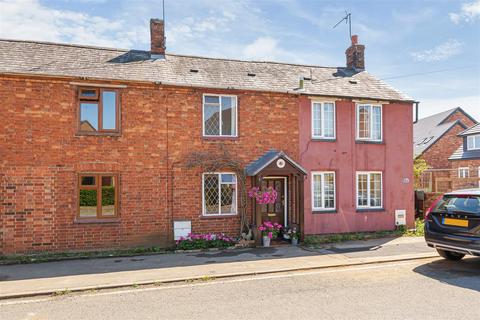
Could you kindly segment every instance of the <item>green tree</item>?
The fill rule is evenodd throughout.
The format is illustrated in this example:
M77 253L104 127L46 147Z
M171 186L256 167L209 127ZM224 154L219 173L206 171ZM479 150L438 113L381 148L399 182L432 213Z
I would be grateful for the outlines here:
M414 176L415 184L414 182L415 187L419 187L421 184L421 179L422 175L425 170L429 169L429 167L427 163L424 159L418 158L417 157L414 161L413 168L414 172Z

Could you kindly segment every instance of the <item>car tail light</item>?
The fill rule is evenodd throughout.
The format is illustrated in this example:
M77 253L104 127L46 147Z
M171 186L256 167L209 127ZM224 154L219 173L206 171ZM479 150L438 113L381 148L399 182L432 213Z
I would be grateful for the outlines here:
M439 196L441 197L438 197L426 211L425 214L425 220L428 220L430 215L431 211L434 211L433 210L437 204L443 197L444 196Z

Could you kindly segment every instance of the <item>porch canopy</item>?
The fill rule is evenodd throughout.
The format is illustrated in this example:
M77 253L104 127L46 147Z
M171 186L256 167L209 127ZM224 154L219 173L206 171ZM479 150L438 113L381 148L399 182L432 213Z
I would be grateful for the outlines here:
M274 186L279 195L276 203L267 205L261 205L255 202L253 206L253 220L256 226L260 225L263 221L268 220L276 221L285 225L295 225L299 227L302 239L303 238L304 208L304 181L307 171L299 164L282 151L273 150L269 150L258 159L246 166L245 171L247 176L252 177L252 187L258 187L262 188ZM260 242L260 235L257 231L256 236L256 240L259 245Z

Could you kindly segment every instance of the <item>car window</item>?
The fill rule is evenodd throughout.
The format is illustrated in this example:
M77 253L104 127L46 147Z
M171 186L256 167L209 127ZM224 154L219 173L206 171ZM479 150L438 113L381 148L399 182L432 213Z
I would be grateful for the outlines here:
M462 211L460 212L479 213L480 215L480 200L478 196L444 196L436 205L435 211L440 212L455 212Z

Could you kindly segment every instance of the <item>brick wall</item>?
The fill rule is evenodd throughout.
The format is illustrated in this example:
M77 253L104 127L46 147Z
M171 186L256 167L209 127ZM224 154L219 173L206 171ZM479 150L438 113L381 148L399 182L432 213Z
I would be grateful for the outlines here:
M457 135L461 132L465 130L461 125L457 124L453 127L433 145L419 157L425 160L430 167L434 169L443 169L450 168L450 163L448 159L458 147L463 144L463 139Z
M452 189L454 190L470 188L476 188L480 187L480 177L479 173L480 167L480 159L473 159L471 160L457 160L451 161L452 165L451 175L452 185ZM460 178L458 175L458 167L469 167L469 178Z
M461 120L461 121L467 128L477 124L473 121L462 112L461 111L457 111L453 113L443 122L445 123L452 122L457 120Z
M202 150L216 152L221 144L245 163L254 160L270 148L282 149L294 159L298 157L298 98L292 95L237 91L227 91L238 96L239 112L239 138L232 140L216 140L202 139L202 94L206 91L192 88L178 88L128 83L127 89L121 89L121 135L116 137L80 136L76 134L77 116L76 87L66 80L9 78L0 78L0 95L3 99L0 110L6 120L0 130L0 148L2 155L0 162L0 253L16 253L36 251L57 251L136 246L167 245L172 241L172 220L190 219L194 232L225 232L238 235L239 218L202 218L201 213L201 171L184 167L184 157L191 152ZM79 172L118 172L120 179L119 221L107 223L75 223L78 203L77 177Z

